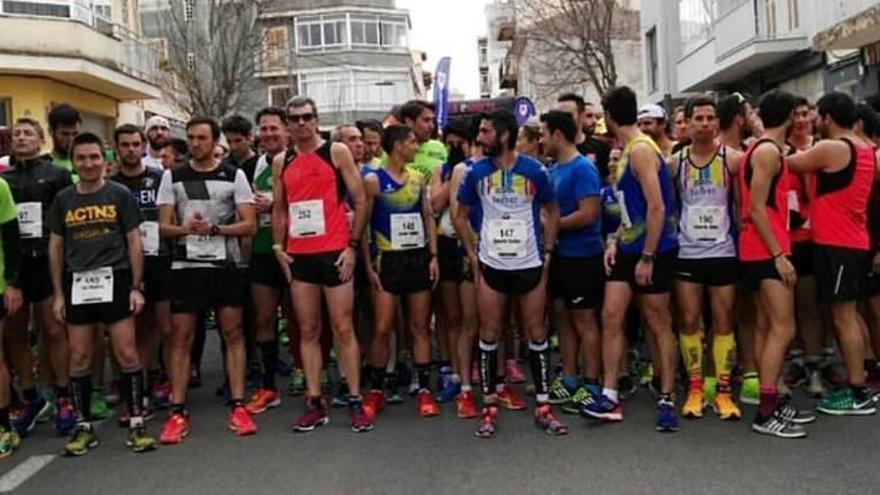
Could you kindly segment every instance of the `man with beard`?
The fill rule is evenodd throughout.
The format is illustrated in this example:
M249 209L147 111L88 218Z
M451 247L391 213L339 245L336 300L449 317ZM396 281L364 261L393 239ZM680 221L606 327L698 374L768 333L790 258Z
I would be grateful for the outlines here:
M168 140L171 136L168 120L160 116L156 115L149 118L144 127L145 132L148 143L147 149L147 153L143 156L142 160L146 166L161 170L164 169L161 154L164 147L168 144Z
M666 111L660 106L656 104L646 104L641 107L638 112L638 127L641 132L651 137L660 149L663 157L667 157L672 154L672 150L676 143L668 137L668 121Z
M66 170L74 176L77 174L73 168L70 155L72 140L80 133L82 120L78 110L67 104L62 104L57 106L50 111L48 116L48 120L50 135L52 139L53 148L51 153L54 164Z
M580 96L574 93L565 93L557 99L556 109L571 114L578 126L578 132L575 143L579 153L593 162L603 180L609 175L608 163L611 147L605 140L596 137L595 130L598 117L595 107L592 103L586 101Z

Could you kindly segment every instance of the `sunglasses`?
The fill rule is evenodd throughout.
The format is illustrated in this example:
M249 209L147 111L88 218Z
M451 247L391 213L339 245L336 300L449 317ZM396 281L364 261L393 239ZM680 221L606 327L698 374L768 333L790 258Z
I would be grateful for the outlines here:
M304 114L297 115L289 114L288 117L289 121L293 123L308 123L314 120L316 114L312 113L308 113Z

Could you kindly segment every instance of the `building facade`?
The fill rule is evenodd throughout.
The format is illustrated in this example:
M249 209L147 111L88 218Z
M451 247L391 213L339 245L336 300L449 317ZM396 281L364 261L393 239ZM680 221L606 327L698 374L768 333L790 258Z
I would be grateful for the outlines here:
M266 104L282 105L294 95L307 95L317 102L322 128L366 118L382 118L393 106L416 96L418 92L425 91L420 68L416 69L409 43L410 18L407 10L397 9L393 0L277 0L259 16L264 30L264 55L256 76L263 87Z
M646 3L641 20L641 35L646 48L644 58L646 97L651 102L670 102L691 93L709 91L727 92L736 90L757 94L778 87L797 93L813 101L826 91L843 90L860 99L877 93L880 31L880 0L664 0Z
M160 77L157 53L139 33L137 22L130 23L131 17L122 15L138 8L136 0L89 1L81 0L0 1L0 128L9 126L19 117L31 117L46 125L47 114L57 104L68 103L78 109L83 116L83 128L106 138L117 124L129 118L126 104L160 97Z

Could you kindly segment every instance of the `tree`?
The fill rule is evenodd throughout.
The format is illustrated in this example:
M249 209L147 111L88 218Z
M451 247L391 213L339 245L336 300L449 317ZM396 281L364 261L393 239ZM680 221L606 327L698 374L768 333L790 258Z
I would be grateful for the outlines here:
M252 86L263 49L263 31L257 20L267 5L268 0L161 0L166 3L157 19L159 35L167 40L168 58L164 66L173 81L165 95L187 114L223 117L242 107L251 107Z
M528 45L527 61L532 70L531 83L536 91L546 97L579 87L592 86L599 95L617 84L618 75L613 48L615 40L638 39L638 12L620 7L620 0L518 0L516 14L518 21L518 36L523 37Z

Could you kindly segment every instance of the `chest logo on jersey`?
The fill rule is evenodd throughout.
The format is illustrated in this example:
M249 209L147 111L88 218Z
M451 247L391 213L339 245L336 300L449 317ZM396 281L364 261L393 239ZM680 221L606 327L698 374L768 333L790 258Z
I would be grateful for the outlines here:
M155 206L156 200L157 191L154 189L142 189L142 190L133 192L132 195L135 201L139 207L151 207ZM149 186L148 184L145 185Z
M531 181L520 175L515 175L507 173L495 173L483 179L481 187L484 195L489 197L495 203L505 205L515 205L524 200L529 200L534 196L535 192L534 186Z
M82 225L96 222L113 221L117 220L117 212L116 205L90 205L75 208L67 212L65 216L65 224L68 226Z

